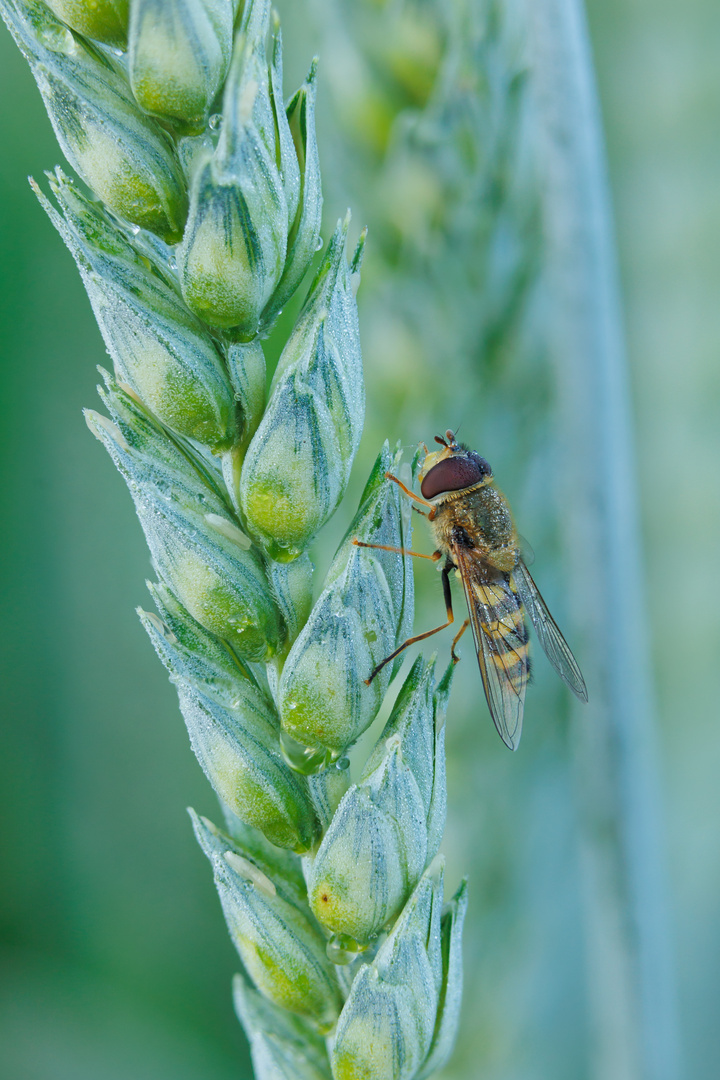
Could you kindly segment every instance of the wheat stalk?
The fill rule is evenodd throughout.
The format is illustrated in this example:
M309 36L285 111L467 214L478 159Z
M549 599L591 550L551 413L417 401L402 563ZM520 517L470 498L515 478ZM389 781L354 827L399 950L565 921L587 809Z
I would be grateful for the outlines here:
M363 678L409 632L414 608L409 558L352 546L351 538L398 547L409 543L410 516L384 472L401 468L400 455L383 446L317 602L312 603L309 546L335 511L346 489L363 426L364 394L355 300L365 235L347 263L347 218L331 236L266 398L263 339L304 277L319 241L322 198L314 122L316 64L286 109L282 100L282 34L267 0L248 0L240 16L230 0L53 2L2 0L2 16L32 68L63 153L94 198L90 198L58 168L48 179L53 202L33 187L76 262L115 368L100 392L108 416L89 410L85 417L127 483L148 542L158 582L149 586L157 612L139 615L175 686L195 754L222 803L223 828L192 814L195 833L210 862L232 939L244 964L235 986L236 1008L249 1038L257 1078L426 1077L448 1060L457 1027L462 979L460 938L466 901L464 885L443 911L442 861L437 854L445 818L444 715L453 669L436 682L432 663L417 659L357 783L349 784L346 750L374 721L394 671L386 668L368 689Z

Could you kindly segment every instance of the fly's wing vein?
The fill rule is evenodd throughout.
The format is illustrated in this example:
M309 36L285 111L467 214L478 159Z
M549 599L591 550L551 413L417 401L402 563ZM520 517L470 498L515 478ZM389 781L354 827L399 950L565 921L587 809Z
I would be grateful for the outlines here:
M578 664L558 627L549 611L526 566L520 559L513 573L513 580L522 601L534 626L541 644L550 662L556 671L581 701L587 702L588 698L586 686Z
M507 582L498 581L486 586L479 578L479 565L475 558L465 549L453 545L453 553L463 586L475 642L477 656L488 706L497 731L504 743L511 749L517 749L521 735L525 694L529 673L527 641L519 600ZM511 618L511 626L507 625L508 614Z

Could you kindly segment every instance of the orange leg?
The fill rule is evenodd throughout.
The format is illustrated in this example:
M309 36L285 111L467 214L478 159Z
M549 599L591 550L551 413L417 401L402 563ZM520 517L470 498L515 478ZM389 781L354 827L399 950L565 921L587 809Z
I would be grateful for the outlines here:
M459 631L454 638L451 647L451 656L453 663L457 663L460 659L455 652L455 647L467 628L470 622L468 617L463 623Z
M386 551L394 553L427 559L436 563L441 557L441 551L436 551L431 555L416 552L412 550L391 546L366 543L354 538L351 543L355 546Z
M404 642L374 668L369 677L365 682L369 686L378 673L390 662L411 645L430 637L446 628L454 622L454 618L449 579L450 572L454 567L444 567L442 572L443 588L446 606L447 622L424 633L411 637ZM461 635L465 627L463 627L453 642L453 646ZM434 553L440 558L440 552ZM453 659L457 660L453 652Z
M398 478L392 473L386 472L385 478L390 480L396 483L407 497L424 506L430 507L430 512L426 515L431 521L435 517L437 508L434 504L415 494Z

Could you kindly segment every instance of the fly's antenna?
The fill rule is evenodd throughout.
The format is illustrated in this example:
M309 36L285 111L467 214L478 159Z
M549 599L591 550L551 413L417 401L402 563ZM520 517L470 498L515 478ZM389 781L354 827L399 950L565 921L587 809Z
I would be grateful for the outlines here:
M434 438L437 443L447 448L448 444L443 436L436 435ZM452 437L452 432L447 432L446 435L451 435Z

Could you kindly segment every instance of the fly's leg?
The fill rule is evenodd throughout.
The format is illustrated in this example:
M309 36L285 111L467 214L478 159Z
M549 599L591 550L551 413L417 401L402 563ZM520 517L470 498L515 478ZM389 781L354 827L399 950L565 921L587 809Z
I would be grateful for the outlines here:
M454 664L458 663L461 658L455 654L455 647L466 630L470 623L470 619L468 617L463 623L459 631L455 636L452 642L451 649L451 657Z
M413 493L400 479L390 472L386 472L385 478L392 481L397 484L406 496L420 505L430 507L429 513L425 514L430 521L435 518L437 508L433 503ZM424 510L419 512L424 514Z
M416 552L412 550L398 547L368 543L353 538L352 545L360 547L381 550L399 554L427 559L436 563L441 557L441 551L436 551L431 555Z
M446 628L454 622L450 584L450 572L453 568L452 564L445 566L442 572L442 579L447 618L446 623L421 634L409 638L376 666L365 683L369 685L381 670L408 647L433 635ZM423 556L437 561L441 553L437 552L432 556ZM456 640L461 636L457 635Z

